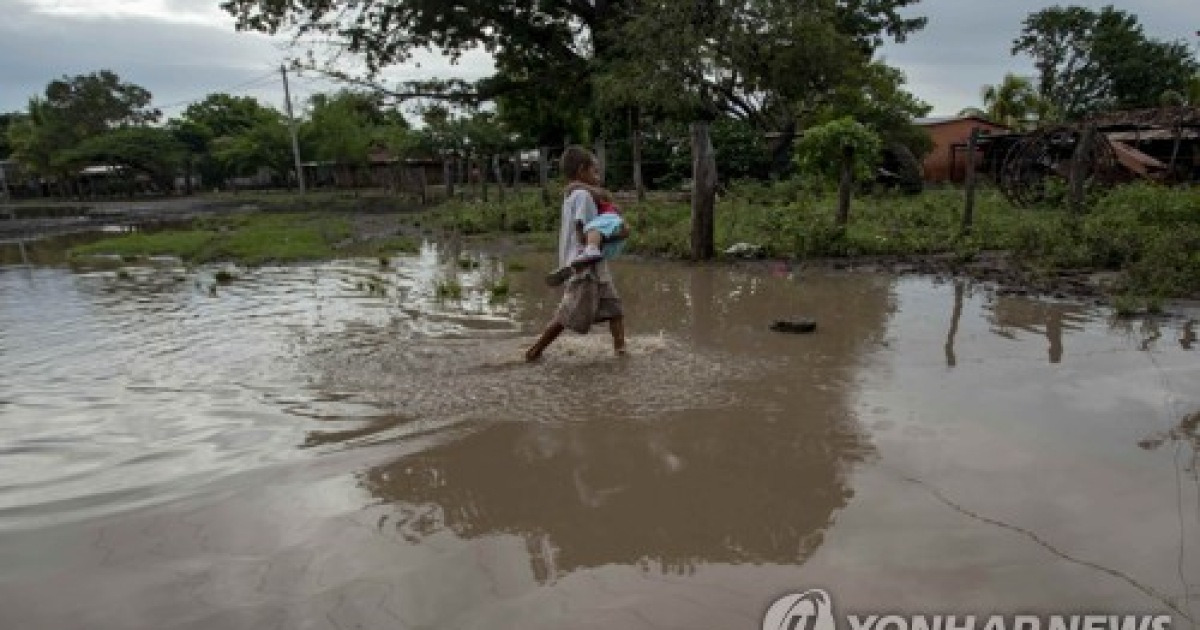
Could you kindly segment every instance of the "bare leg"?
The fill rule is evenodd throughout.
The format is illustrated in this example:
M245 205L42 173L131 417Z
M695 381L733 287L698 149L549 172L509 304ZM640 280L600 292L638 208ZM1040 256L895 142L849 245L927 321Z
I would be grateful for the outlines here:
M619 355L626 355L624 321L622 316L609 321L609 327L612 335L614 352Z
M547 326L537 341L525 352L525 358L527 362L532 362L540 359L544 350L559 337L564 330L564 326L560 323L554 322Z
M586 233L586 245L597 248L598 249L602 247L604 239L602 233L598 230L591 230Z

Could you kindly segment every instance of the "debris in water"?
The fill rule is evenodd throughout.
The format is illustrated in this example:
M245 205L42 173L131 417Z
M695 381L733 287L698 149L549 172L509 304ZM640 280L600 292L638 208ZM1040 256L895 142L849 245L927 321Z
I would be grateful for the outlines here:
M798 320L778 320L772 323L770 327L771 331L794 334L803 334L812 333L816 331L817 324L815 320L809 319L800 319Z

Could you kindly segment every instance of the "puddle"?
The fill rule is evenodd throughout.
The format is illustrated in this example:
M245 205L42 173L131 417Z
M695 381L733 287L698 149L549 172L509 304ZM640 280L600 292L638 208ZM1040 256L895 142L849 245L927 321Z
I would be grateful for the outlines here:
M531 271L508 273L513 297L496 301L488 290L505 275L503 262L483 257L463 270L459 253L428 246L417 256L234 270L235 280L218 284L215 267L188 270L173 262L90 270L0 268L0 626L50 628L450 627L463 628L757 628L768 604L781 593L822 586L848 611L1170 613L1183 628L1200 609L1200 534L1195 333L1189 318L1120 322L1096 307L993 295L969 284L860 274L764 272L719 267L624 262L617 273L629 320L631 357L613 358L606 333L565 337L536 365L523 364L520 354L550 314L557 296L540 284L544 259L524 260ZM807 317L820 323L813 335L773 334L771 321ZM463 298L437 298L452 276Z

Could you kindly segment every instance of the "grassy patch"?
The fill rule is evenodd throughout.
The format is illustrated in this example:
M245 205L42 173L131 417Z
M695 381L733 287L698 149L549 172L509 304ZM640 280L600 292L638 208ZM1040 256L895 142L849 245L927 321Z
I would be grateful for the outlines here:
M350 225L345 218L312 213L302 214L252 214L211 217L198 220L188 229L123 235L104 239L71 249L71 256L110 254L124 256L174 255L190 262L232 261L249 265L276 262L325 259L337 255L336 245L350 236Z
M1067 269L1121 270L1123 281L1117 290L1146 298L1200 294L1200 190L1134 185L1119 187L1096 201L1092 211L1079 217L1057 208L1017 209L1008 204L996 190L985 188L978 193L973 229L966 235L961 229L962 190L937 188L916 196L892 194L861 195L854 197L849 225L844 229L835 224L835 196L795 180L773 184L749 183L736 185L718 201L714 234L718 252L740 242L758 245L767 256L793 258L887 255L949 254L959 263L971 262L983 251L1007 251L1028 268L1051 272ZM545 207L537 195L525 195L503 203L450 202L428 212L429 222L465 234L510 233L527 245L552 249L557 238L558 206ZM686 258L690 251L690 207L686 201L652 201L625 204L624 215L633 230L628 252Z
M386 239L367 241L358 247L367 247L375 254L416 254L420 252L421 244L419 240L405 236L393 236Z
M91 255L112 254L128 257L174 254L186 259L193 258L207 247L214 237L213 233L202 230L189 230L152 233L136 233L103 239L89 244L77 246L71 249L71 254L83 256Z

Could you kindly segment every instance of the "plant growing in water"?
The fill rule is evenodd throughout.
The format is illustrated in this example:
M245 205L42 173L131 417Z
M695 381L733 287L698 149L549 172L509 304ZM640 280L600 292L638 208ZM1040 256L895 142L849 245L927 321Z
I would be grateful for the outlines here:
M506 300L510 296L511 290L510 282L508 276L503 276L489 287L490 302L497 303Z
M457 277L451 277L446 279L438 281L435 288L436 294L439 299L461 299L463 294L463 288Z

